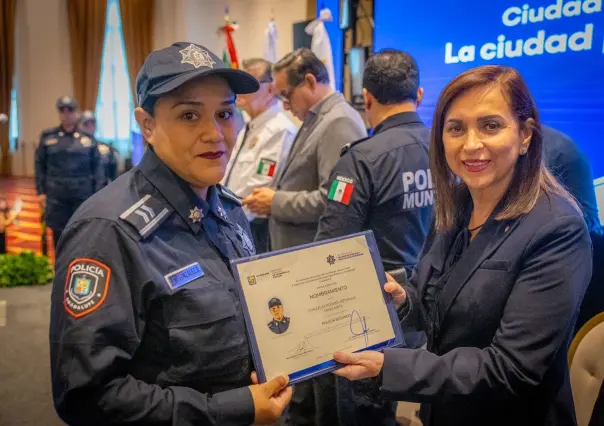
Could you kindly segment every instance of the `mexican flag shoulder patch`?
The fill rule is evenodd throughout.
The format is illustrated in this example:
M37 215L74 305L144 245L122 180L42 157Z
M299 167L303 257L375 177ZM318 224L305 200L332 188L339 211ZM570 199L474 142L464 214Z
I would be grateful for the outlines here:
M260 161L257 171L257 174L265 176L272 177L274 176L276 166L276 162L268 159L262 158Z
M332 184L328 195L328 199L339 202L343 204L348 205L350 201L354 188L353 179L341 176L336 176L336 177Z

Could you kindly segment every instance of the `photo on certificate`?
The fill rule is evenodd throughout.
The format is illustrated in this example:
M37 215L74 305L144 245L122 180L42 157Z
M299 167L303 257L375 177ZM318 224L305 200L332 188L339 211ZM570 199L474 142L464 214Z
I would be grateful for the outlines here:
M385 276L373 233L369 231L362 233L240 259L232 261L233 269L240 286L240 293L257 373L261 383L279 374L288 375L293 384L330 371L337 367L332 355L337 351L353 352L370 349L374 350L402 345L403 341L401 328L390 297L383 289Z

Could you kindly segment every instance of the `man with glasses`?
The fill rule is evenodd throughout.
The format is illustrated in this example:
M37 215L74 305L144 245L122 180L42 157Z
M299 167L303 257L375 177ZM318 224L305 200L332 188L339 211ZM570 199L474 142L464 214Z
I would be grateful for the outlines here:
M242 94L237 97L237 106L244 111L251 119L244 129L240 132L222 183L239 197L243 198L249 196L255 188L267 187L272 188L275 179L284 164L298 129L290 117L286 114L277 98L271 74L272 64L264 59L256 58L243 61L243 69L258 79L260 83L260 88L256 93ZM246 209L257 253L269 251L269 238L268 219L266 215L257 215Z
M60 125L46 130L41 133L39 143L35 156L35 177L39 203L44 212L46 223L52 230L55 249L63 230L69 219L80 205L84 201L102 187L104 182L104 171L97 143L92 136L80 133L77 127L78 123L77 104L73 97L63 96L57 100L57 109L59 113Z
M340 93L333 91L325 65L308 48L301 48L287 55L273 66L273 76L276 89L286 109L304 122L292 146L289 155L272 186L255 189L242 203L254 213L269 216L271 250L287 248L314 241L319 219L324 210L330 173L338 160L343 146L366 136L366 128L360 114L349 105Z
M293 144L286 162L273 186L257 189L242 201L253 213L269 215L271 249L276 250L313 242L317 231L319 219L324 210L328 192L329 177L340 156L343 146L367 136L365 125L359 113L348 104L342 95L331 88L326 66L309 49L301 48L287 55L273 66L273 76L275 85L286 109L302 120L303 124ZM330 374L296 385L287 421L294 425L337 424L337 417L332 409L335 403L334 379ZM316 395L328 395L331 399L319 399Z

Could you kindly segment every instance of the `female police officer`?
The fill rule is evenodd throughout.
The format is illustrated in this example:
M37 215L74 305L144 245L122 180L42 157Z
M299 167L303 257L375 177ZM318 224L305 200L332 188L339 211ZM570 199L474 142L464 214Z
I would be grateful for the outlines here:
M56 409L63 420L72 425L142 424L183 425L235 425L272 423L278 418L291 397L286 377L278 377L262 385L251 385L251 362L243 318L228 260L255 253L247 222L238 199L217 183L222 179L236 136L235 93L250 93L258 89L258 82L247 73L226 68L221 61L204 47L189 43L178 43L149 55L137 78L137 121L150 147L137 167L86 201L68 224L59 247L53 291L50 332L53 393Z

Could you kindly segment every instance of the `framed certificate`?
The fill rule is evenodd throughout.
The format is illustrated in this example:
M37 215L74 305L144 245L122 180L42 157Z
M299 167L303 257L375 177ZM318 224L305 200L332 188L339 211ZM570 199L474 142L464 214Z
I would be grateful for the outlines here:
M288 375L292 384L326 373L338 367L332 356L337 351L352 352L398 346L403 343L402 331L390 296L383 289L386 278L373 234L370 231L231 261L233 271L240 285L239 289L255 365L260 383L281 374Z

